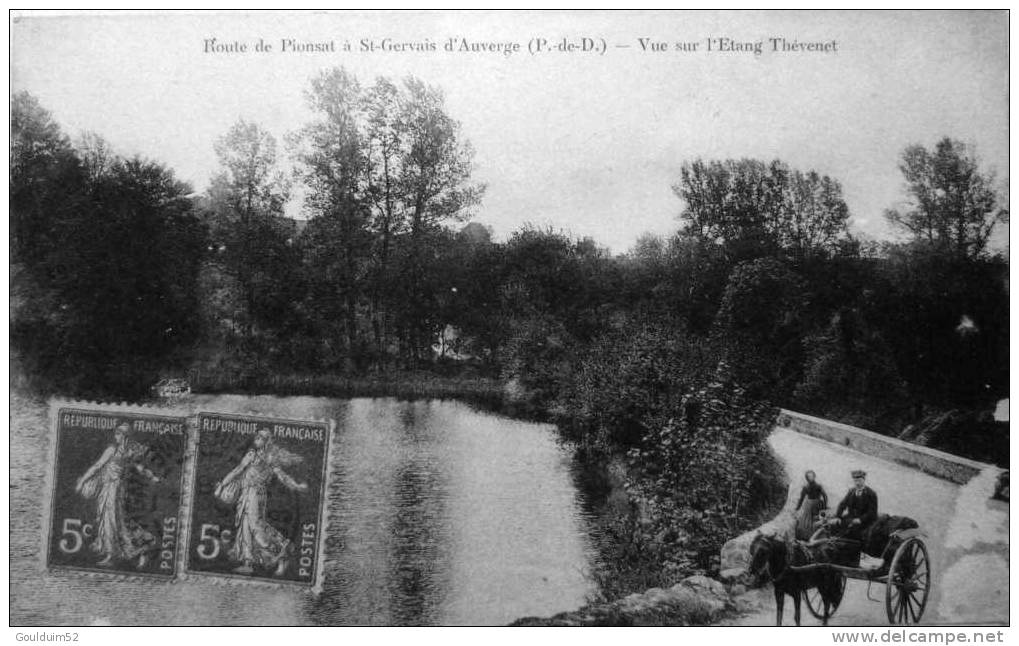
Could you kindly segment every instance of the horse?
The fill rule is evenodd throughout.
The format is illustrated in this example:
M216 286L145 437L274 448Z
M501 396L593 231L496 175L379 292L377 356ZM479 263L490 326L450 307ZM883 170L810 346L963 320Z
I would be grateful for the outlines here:
M773 583L776 605L776 626L782 626L784 597L790 595L794 603L794 622L800 627L801 600L805 591L811 588L817 588L820 594L823 607L822 622L826 627L828 619L840 602L843 590L840 577L837 573L820 568L812 571L794 571L789 568L815 563L815 557L805 544L795 541L788 542L773 535L758 534L752 542L749 551L749 565L746 573L754 587L769 580Z

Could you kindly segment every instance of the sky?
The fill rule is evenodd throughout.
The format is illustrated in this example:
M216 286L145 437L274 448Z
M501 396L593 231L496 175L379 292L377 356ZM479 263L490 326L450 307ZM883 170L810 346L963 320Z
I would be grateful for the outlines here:
M829 175L841 182L854 230L879 239L893 235L882 215L886 208L903 207L906 196L898 162L903 148L914 143L931 147L945 135L973 145L985 169L996 171L1003 190L1008 188L1008 17L1006 12L745 11L725 12L448 12L427 12L22 16L12 23L11 87L33 93L72 137L86 130L100 134L122 155L138 154L163 162L200 191L218 167L212 143L240 118L259 123L280 139L312 118L303 97L313 75L341 65L368 85L376 76L417 77L444 90L448 109L476 150L474 178L488 187L474 218L503 239L526 223L563 229L623 253L644 232L668 234L678 229L682 204L672 191L684 161L733 158L781 159L793 167ZM516 52L446 52L444 46L453 37L476 43L519 44ZM772 51L772 38L821 44L834 51ZM286 39L332 46L336 51L280 52ZM384 51L383 40L435 47L435 51ZM215 38L217 45L247 44L247 52L207 52L206 40ZM644 51L640 40L667 43L667 51ZM582 46L571 53L555 49L564 40ZM274 47L272 52L253 51L260 39ZM376 51L360 51L364 39L375 43ZM1007 229L998 233L998 246L1007 246ZM586 41L597 51L582 51ZM299 202L289 208L300 216Z

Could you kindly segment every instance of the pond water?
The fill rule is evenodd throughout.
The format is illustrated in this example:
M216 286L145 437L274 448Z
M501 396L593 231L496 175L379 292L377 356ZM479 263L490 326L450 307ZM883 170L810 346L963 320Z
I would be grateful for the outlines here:
M544 616L579 607L595 589L587 574L594 555L584 497L576 485L570 453L557 444L552 426L520 422L481 412L459 402L293 397L193 396L183 403L188 409L299 418L333 418L337 422L326 507L328 522L322 593L316 596L304 591L211 583L206 580L160 584L144 581L104 581L59 573L41 575L38 562L15 564L14 543L22 542L34 532L12 530L12 623L372 625L501 625L528 614ZM32 439L14 428L11 456ZM43 469L25 471L30 481ZM18 491L12 491L12 503L20 500ZM12 457L12 484L16 475Z

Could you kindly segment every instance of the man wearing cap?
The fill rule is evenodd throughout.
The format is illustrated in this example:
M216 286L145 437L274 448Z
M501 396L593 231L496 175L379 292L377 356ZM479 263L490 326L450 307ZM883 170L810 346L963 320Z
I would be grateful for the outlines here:
M853 470L852 474L854 485L838 505L835 512L835 520L845 525L847 538L862 540L864 532L877 518L878 512L878 501L876 493L866 485L866 472L859 470Z

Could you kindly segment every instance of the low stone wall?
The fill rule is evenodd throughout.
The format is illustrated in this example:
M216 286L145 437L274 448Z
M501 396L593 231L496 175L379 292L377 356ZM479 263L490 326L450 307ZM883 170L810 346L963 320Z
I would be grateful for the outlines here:
M993 466L907 442L848 425L787 410L780 410L777 425L800 433L839 444L865 454L921 470L926 473L960 484L965 484L979 473Z

